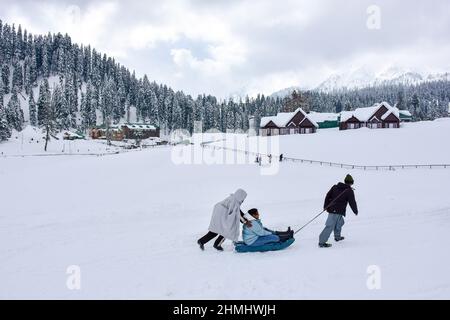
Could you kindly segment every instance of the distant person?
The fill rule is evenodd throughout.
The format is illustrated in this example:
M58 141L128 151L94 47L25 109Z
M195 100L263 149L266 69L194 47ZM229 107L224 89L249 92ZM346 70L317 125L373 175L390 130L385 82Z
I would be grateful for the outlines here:
M283 154L280 154L279 159L280 162L284 161L283 160L283 156L284 158Z
M261 246L269 243L280 242L284 242L292 238L294 234L290 228L290 226L286 232L274 231L264 227L260 219L259 213L257 209L252 209L247 212L254 220L250 221L252 222L251 226L244 225L242 235L243 240L246 245L251 246Z
M269 164L271 164L272 160L272 156L270 153L268 156Z
M326 195L324 203L324 209L329 213L324 230L321 233L319 237L319 247L324 248L332 247L327 241L334 230L334 237L336 242L344 240L344 238L341 234L342 228L344 224L344 218L346 214L346 208L348 203L355 215L358 215L357 202L356 204L354 192L352 188L354 181L351 175L347 175L344 180L344 183L340 182L332 187Z
M208 233L197 241L198 244L201 250L204 250L204 245L217 236L219 236L216 240L213 247L219 251L223 251L222 245L225 239L228 239L237 242L239 237L240 229L240 222L244 223L250 226L253 224L244 217L244 213L241 211L240 207L248 195L244 190L239 189L234 193L229 196L224 200L216 204L214 207Z

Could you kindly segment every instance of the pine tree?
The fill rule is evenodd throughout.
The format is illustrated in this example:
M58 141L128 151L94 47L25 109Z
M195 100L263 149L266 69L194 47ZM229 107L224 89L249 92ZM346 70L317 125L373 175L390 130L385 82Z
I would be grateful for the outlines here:
M36 84L38 75L37 61L36 48L36 44L33 42L31 46L32 48L30 66L30 82L33 86Z
M8 94L10 92L9 87L10 69L8 64L3 64L2 68L1 69L1 75L3 86L3 92L4 94Z
M406 107L404 99L404 92L402 91L398 91L397 96L396 106L399 110L403 110L407 108Z
M420 105L419 100L417 94L415 94L412 96L411 103L411 108L413 111L413 116L415 120L421 120L423 115L420 109Z
M30 125L33 126L37 126L37 118L36 103L34 99L33 89L32 91L31 89L29 96L29 102L28 100L29 107Z
M101 110L102 110L104 122L107 128L107 137L108 145L112 144L111 143L111 136L110 129L112 117L112 111L117 107L118 101L117 95L116 86L112 78L108 78L106 81L104 86L101 92L100 99Z
M18 93L22 91L23 87L23 71L22 66L19 61L20 60L15 60L13 67L12 89L13 94L14 93Z
M21 131L23 127L24 121L24 117L23 112L21 109L17 93L14 93L11 98L8 104L6 111L6 119L10 126L17 131Z
M342 103L340 100L337 100L335 103L335 113L339 113L342 112L343 108Z
M37 120L38 126L44 126L46 122L47 117L47 113L50 108L50 94L49 85L47 79L44 79L44 80L40 87L39 92L39 96L37 106Z
M96 121L97 119L95 106L92 101L93 101L93 89L91 83L92 82L88 82L86 89L85 101L85 105L83 110L82 112L83 126L85 130L92 127L96 125Z
M30 94L31 88L32 90L31 71L31 66L30 59L28 56L25 58L24 65L24 79L23 84L25 91L26 94Z

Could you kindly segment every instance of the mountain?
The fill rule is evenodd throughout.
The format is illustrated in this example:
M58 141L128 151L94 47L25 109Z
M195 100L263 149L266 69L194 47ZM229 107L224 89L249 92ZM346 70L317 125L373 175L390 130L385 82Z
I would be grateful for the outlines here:
M275 98L284 98L290 95L295 91L304 91L308 89L301 87L297 86L293 86L275 92L270 95L270 97Z
M318 91L327 92L332 92L344 89L354 89L390 85L415 85L426 82L444 80L448 81L450 78L449 72L431 73L410 69L406 69L394 66L380 72L376 72L364 67L351 72L345 73L333 74L314 89Z
M296 86L289 87L275 92L269 96L283 98L289 95L295 90L300 90L305 91L309 90L323 92L333 92L345 89L357 89L380 86L391 85L414 85L426 82L444 80L450 80L450 72L433 73L421 72L413 69L409 69L393 66L381 71L375 70L369 67L364 66L354 70L332 74L316 87L307 88Z

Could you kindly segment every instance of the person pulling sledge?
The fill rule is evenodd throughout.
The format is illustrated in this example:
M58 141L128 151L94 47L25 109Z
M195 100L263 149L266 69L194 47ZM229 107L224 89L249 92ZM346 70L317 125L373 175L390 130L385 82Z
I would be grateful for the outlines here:
M241 211L240 207L248 195L244 190L239 189L234 193L232 194L224 200L216 204L214 207L208 233L197 241L197 243L200 247L201 250L204 250L204 245L219 235L215 242L213 247L219 251L223 251L222 244L226 238L235 242L238 241L240 227L240 223L244 223L249 226L253 225L244 217L244 213Z
M358 215L358 210L353 189L352 188L354 181L352 176L348 174L345 178L344 183L340 182L332 187L326 195L324 203L324 210L326 209L329 214L326 221L326 225L319 237L319 247L326 248L333 246L327 242L332 232L334 231L334 237L336 242L346 239L341 234L342 228L344 224L344 218L346 215L346 208L348 203L355 215Z
M257 209L252 209L247 212L254 220L250 220L251 222L250 227L248 224L244 225L242 233L242 237L245 244L249 246L261 246L270 243L279 242L283 242L288 240L292 238L294 233L289 227L287 231L283 232L277 231L273 231L269 229L264 227L260 219L259 213Z

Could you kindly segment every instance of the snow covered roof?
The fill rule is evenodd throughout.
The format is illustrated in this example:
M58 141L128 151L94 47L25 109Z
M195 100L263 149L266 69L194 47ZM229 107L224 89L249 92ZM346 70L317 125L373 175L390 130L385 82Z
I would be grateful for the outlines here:
M267 125L268 123L272 121L273 123L279 127L283 127L287 126L288 122L293 118L296 112L291 112L289 113L278 113L277 116L265 117L264 116L261 120L261 126L263 127Z
M324 113L314 112L310 112L308 115L310 119L314 120L316 122L335 121L337 121L339 116L339 114L333 113Z
M72 137L81 138L81 135L74 133L70 131L65 131L64 134L69 137Z
M391 107L388 112L387 112L382 116L382 120L385 120L390 114L394 114L398 119L400 116L399 109L395 107Z
M299 108L294 111L295 112L283 113L278 113L277 116L263 117L261 119L260 126L263 127L265 126L272 121L276 126L281 128L286 127L295 115L299 112L301 112L314 126L318 127L318 124L307 114L300 108Z
M382 103L377 103L370 107L358 108L353 111L345 111L341 112L341 122L344 122L348 120L352 117L356 117L359 121L366 122L380 109L380 107L384 106L389 110L381 117L383 118L378 120L384 120L388 115L392 113L399 117L399 112L398 108L390 106L390 104L386 102L380 102Z
M156 127L152 125L144 124L125 124L121 126L124 127L128 127L129 129L136 130L156 130Z
M399 112L400 114L405 116L412 117L412 115L409 110L399 110Z
M353 111L346 111L341 113L341 121L344 122L354 116L359 120L362 121L368 121L375 113L380 107L379 105L375 105L371 107L362 108L358 108Z

